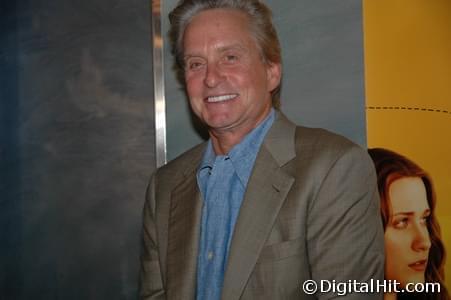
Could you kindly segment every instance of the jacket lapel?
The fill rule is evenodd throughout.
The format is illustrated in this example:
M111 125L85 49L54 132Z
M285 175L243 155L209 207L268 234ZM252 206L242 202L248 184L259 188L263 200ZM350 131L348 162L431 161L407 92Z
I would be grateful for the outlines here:
M202 202L196 179L196 168L191 168L182 181L173 191L171 197L171 205L168 228L167 273L167 299L194 299L196 287L196 276L198 245L200 226ZM197 166L197 159L195 159L193 165Z
M293 177L286 173L281 167L295 157L295 144L294 140L295 130L295 125L288 121L282 114L278 113L275 122L268 133L257 157L247 188L233 235L222 292L222 299L232 300L239 299L268 236L278 215L280 209L294 181Z

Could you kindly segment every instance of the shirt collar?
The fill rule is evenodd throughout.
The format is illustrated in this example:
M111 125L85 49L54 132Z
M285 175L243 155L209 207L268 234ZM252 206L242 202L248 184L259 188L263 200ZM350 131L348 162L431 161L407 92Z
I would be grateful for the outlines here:
M211 139L209 139L207 145L207 146L202 159L201 162L199 169L200 170L207 168L208 168L212 169L213 167L216 156L214 152Z

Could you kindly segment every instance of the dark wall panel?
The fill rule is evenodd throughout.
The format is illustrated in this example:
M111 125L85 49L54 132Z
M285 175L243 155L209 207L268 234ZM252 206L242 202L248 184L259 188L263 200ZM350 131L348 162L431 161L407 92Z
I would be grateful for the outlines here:
M141 214L147 180L154 169L154 147L151 63L150 3L135 0L125 1L88 0L33 1L21 0L0 3L1 46L0 59L0 139L0 257L0 299L135 299L137 294Z

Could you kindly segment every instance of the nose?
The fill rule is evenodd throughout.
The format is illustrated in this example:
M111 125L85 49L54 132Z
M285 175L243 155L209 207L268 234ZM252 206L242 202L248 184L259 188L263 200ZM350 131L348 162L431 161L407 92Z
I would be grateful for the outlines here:
M415 236L412 245L413 250L418 251L428 251L431 246L431 243L429 234L428 229L426 226L422 225L418 225L415 229Z
M217 65L213 63L209 63L207 66L206 74L204 79L204 83L207 87L212 88L216 87L220 84L224 77Z

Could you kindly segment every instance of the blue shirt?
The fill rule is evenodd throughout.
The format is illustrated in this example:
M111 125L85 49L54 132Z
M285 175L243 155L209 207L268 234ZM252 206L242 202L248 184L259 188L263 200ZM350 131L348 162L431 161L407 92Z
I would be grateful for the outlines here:
M230 245L234 228L249 178L253 168L256 157L265 136L274 121L274 112L273 108L264 121L244 137L240 143L234 146L227 155L215 155L211 140L209 141L197 174L197 180L203 201L200 239L197 268L196 300L213 300L220 299Z

